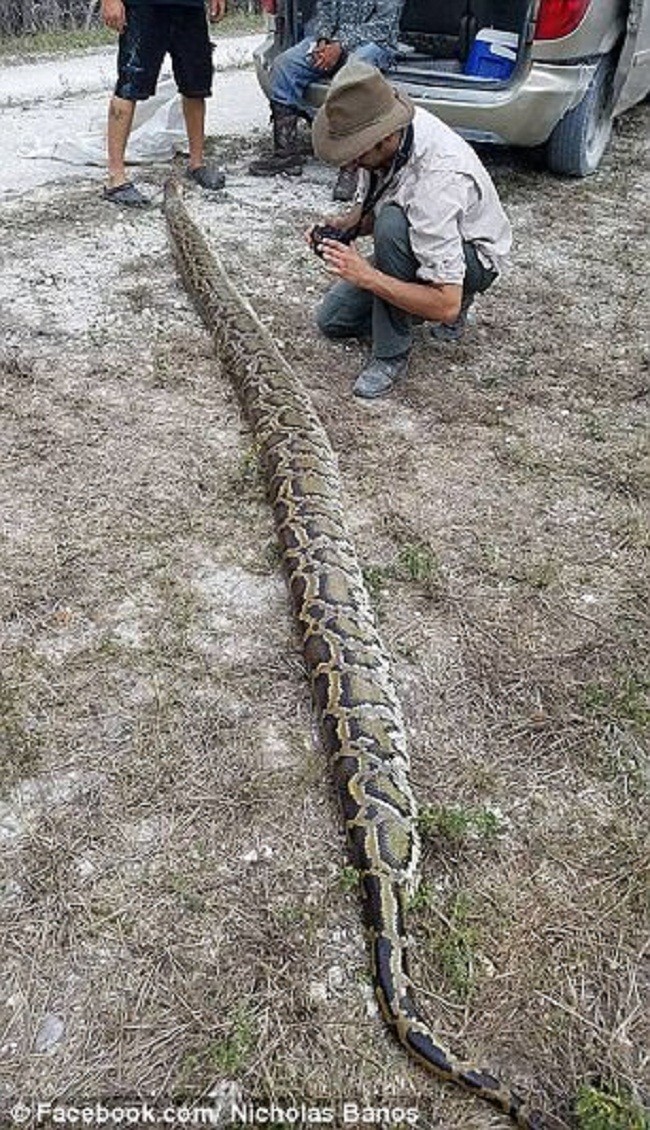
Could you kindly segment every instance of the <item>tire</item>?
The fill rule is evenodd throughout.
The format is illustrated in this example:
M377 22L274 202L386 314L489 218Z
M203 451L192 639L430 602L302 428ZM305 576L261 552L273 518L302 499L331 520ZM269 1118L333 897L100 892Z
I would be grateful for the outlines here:
M549 169L561 175L577 177L591 176L597 169L612 134L612 83L614 68L612 56L604 56L597 67L590 84L581 102L566 114L554 129L547 144L546 157Z

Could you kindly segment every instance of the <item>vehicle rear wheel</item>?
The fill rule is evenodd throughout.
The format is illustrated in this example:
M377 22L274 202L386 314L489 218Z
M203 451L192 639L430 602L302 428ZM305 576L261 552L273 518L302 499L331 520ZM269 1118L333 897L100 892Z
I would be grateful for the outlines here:
M562 175L584 177L593 174L598 167L612 133L612 81L614 69L612 56L605 56L598 65L591 82L581 102L566 114L554 129L548 141L546 155L548 167L554 172Z

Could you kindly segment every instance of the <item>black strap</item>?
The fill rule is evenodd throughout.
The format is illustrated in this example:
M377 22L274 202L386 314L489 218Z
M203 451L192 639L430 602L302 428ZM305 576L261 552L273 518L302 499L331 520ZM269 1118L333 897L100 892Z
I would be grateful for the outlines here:
M391 165L383 178L375 171L371 172L369 184L363 201L359 220L352 230L353 234L353 240L357 236L363 220L375 207L377 203L393 182L399 172L408 161L413 147L414 131L412 122L410 122L404 131L398 148L393 158Z

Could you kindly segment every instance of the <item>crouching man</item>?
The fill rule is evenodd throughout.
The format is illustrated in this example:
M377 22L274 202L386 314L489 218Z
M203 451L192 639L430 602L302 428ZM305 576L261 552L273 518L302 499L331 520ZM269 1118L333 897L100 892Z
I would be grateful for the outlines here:
M386 394L406 372L412 344L412 323L429 322L431 335L442 341L459 338L475 295L486 290L503 270L511 244L511 229L490 176L470 146L454 132L428 112L415 108L410 99L391 85L376 68L352 59L336 76L313 125L313 145L320 159L340 167L363 169L361 190L366 194L350 212L327 223L343 232L343 240L320 236L318 226L308 233L329 270L340 278L327 293L316 316L320 330L331 338L359 337L372 339L372 356L354 383L354 394L371 399ZM360 256L352 239L372 232L375 253L370 261Z

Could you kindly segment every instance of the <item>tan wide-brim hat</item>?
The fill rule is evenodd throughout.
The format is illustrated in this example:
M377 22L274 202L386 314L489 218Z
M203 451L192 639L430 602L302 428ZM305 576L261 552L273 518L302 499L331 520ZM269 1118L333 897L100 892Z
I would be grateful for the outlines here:
M312 129L312 142L315 153L321 160L340 167L355 160L391 134L405 127L413 118L414 106L409 97L397 91L376 68L353 57L337 74L333 80L325 101L316 115Z

